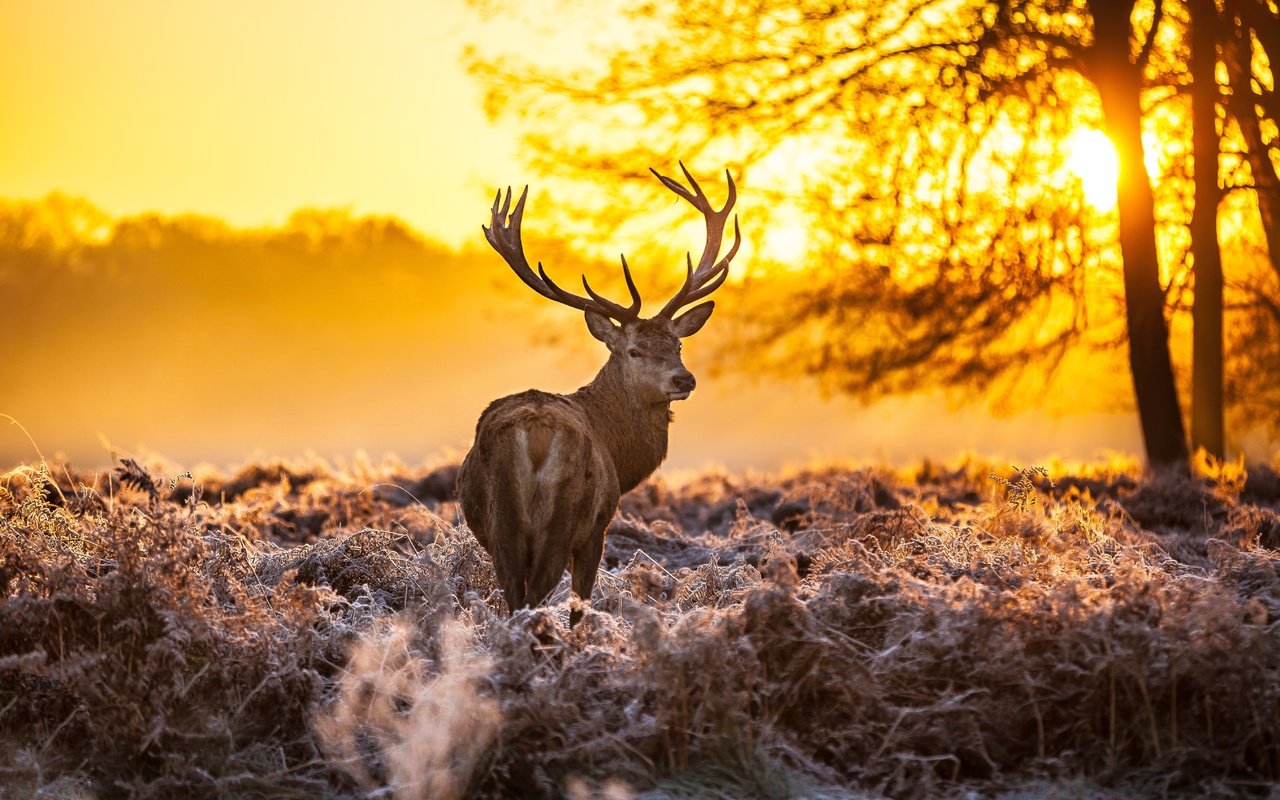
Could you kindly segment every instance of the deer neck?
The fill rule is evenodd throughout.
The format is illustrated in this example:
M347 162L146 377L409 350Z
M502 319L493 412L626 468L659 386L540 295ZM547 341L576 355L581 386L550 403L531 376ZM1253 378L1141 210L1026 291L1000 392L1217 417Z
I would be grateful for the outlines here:
M636 398L626 385L619 365L611 357L592 382L574 393L595 431L597 439L610 454L618 476L621 492L628 492L651 474L665 458L668 444L668 430L671 418L670 402L646 403Z

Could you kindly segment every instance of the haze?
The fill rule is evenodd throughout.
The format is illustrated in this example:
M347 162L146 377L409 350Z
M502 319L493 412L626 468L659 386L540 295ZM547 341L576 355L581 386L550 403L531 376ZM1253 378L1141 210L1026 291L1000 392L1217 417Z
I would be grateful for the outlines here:
M0 103L10 110L0 131L0 197L30 201L54 191L86 199L101 211L99 228L36 259L24 243L9 243L5 335L16 347L0 384L0 409L29 432L0 418L0 463L26 462L59 452L83 467L107 463L114 453L157 453L180 463L232 464L263 456L345 458L393 453L409 461L450 457L468 446L474 420L489 399L532 386L564 392L586 382L605 357L574 314L543 308L482 245L479 232L495 187L527 180L516 151L517 134L486 123L478 90L459 63L463 47L480 24L458 3L226 2L212 5L135 0L123 3L56 2L9 5L0 35ZM705 349L693 340L686 359L701 381L692 399L677 405L668 470L706 466L773 468L814 458L903 461L970 451L1025 461L1138 449L1136 424L1128 413L1054 419L1043 413L996 420L977 407L949 412L939 398L892 399L869 407L822 399L809 381L752 380L750 366L712 375ZM339 266L363 276L359 301L344 309L333 286L263 289L245 276L278 265L259 251L247 260L242 246L205 249L198 270L185 261L192 252L158 239L147 258L161 258L174 290L195 299L189 307L153 294L147 303L132 302L129 286L88 295L64 283L86 263L123 275L136 267L118 235L120 221L155 212L159 228L190 212L233 226L211 237L221 243L286 235L295 209L346 208L348 222L373 213L398 218L423 235L383 271L355 259ZM38 291L12 287L50 268L55 279ZM320 298L311 310L271 304L262 298ZM649 242L626 242L608 249L643 253ZM735 313L726 302L710 327ZM561 343L548 343L547 331L563 331ZM413 283L408 295L393 273Z

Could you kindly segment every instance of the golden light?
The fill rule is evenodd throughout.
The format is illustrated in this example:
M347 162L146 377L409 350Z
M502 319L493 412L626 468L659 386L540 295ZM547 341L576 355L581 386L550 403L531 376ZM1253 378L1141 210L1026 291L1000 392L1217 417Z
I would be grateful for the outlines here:
M773 209L774 218L764 232L758 247L762 256L783 266L798 269L802 267L810 242L810 233L808 225L798 210L788 207Z
M1063 141L1066 169L1081 181L1086 203L1099 211L1107 211L1115 208L1119 162L1116 150L1109 138L1099 129L1082 127L1075 130Z
M804 134L785 139L767 155L752 167L750 184L756 192L767 192L770 197L766 215L767 223L748 239L747 245L751 253L770 263L771 268L781 267L796 270L804 267L813 240L812 219L794 200L804 197L815 183L821 183L841 157L839 139L821 134Z

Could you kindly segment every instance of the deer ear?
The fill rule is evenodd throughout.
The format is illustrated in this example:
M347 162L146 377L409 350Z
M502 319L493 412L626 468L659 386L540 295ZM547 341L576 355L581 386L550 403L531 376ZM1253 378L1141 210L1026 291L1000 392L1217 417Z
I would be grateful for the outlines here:
M714 309L714 301L710 301L696 306L673 320L674 331L678 337L683 338L690 336L699 331L706 322Z
M588 310L585 314L587 326L592 335L597 339L603 342L612 349L618 340L621 331L621 327L613 323L607 316Z

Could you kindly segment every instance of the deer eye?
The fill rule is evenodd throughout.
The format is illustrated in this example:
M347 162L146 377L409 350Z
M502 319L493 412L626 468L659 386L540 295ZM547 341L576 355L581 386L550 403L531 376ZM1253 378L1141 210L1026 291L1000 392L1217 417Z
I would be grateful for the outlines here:
M630 357L635 358L641 358L641 353L637 348L632 348L629 352Z

